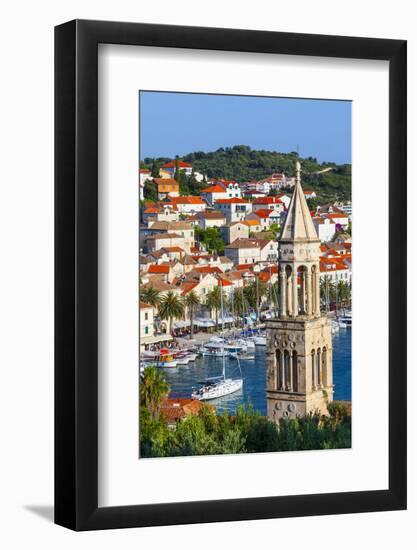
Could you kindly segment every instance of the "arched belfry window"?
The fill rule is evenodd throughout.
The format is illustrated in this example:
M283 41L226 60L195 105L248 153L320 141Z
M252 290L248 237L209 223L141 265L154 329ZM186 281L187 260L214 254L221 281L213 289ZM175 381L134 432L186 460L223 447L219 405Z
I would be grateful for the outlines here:
M297 352L294 350L292 353L292 364L293 374L292 378L293 382L293 391L296 392L298 391L298 378L297 359Z
M314 348L311 352L311 372L312 388L314 389L316 385L315 372L315 352Z
M318 348L317 353L317 385L318 387L322 386L322 355L321 350L322 349Z

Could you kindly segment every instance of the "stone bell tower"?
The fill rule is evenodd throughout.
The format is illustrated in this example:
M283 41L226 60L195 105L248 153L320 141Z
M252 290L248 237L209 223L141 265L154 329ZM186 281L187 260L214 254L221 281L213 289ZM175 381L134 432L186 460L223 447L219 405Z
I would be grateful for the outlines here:
M320 242L317 236L301 185L301 165L297 160L296 167L296 182L286 218L279 239L279 264L280 306L279 319L267 320L267 410L269 419L277 421L281 418L293 418L313 412L327 415L327 405L333 398L332 363L332 323L328 317L320 313L320 272L319 268Z

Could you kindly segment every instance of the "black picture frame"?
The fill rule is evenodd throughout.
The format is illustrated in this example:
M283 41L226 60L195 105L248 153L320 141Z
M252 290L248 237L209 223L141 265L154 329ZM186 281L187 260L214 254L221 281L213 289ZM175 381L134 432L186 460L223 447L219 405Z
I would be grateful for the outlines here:
M55 27L55 523L76 530L86 530L256 519L378 511L406 509L406 111L406 41L212 28L204 28L96 21L75 20ZM98 283L98 44L117 44L199 49L217 51L232 51L380 60L389 61L389 404L389 489L383 490L327 494L315 494L98 508Z

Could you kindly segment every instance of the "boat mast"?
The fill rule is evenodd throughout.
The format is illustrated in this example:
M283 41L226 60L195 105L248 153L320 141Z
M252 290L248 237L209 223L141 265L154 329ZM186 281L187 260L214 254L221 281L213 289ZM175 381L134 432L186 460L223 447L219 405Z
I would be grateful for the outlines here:
M257 328L259 324L259 280L255 273L256 285L256 318Z
M336 279L336 285L335 283L336 291L336 317L338 317L338 282Z
M233 323L232 321L233 333L232 331L233 338L235 338L236 332L236 327L234 313L234 288L231 294L231 305L232 315Z
M221 326L222 324L222 364L223 368L222 369L223 379L225 380L225 363L224 342L224 320L223 299L223 283L222 279L219 279L221 295L220 297L221 299L221 311L222 321Z

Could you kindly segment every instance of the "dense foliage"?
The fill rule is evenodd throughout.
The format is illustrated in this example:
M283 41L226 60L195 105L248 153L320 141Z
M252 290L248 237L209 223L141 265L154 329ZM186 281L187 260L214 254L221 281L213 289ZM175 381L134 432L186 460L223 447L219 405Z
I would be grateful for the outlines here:
M140 441L141 457L178 456L216 454L225 454L343 448L349 448L351 444L351 418L344 404L334 403L329 405L330 416L309 415L291 420L281 419L278 425L262 416L250 406L240 406L233 418L226 413L218 415L208 406L202 408L198 416L189 416L177 422L175 428L169 428L161 418L154 419L147 408L141 406L140 425Z
M289 176L294 176L295 162L298 158L302 162L303 178L304 186L315 190L321 202L351 199L351 164L339 164L328 162L319 163L314 157L301 158L296 152L282 153L273 151L253 150L247 145L237 145L232 147L221 148L213 152L193 152L184 156L183 160L192 164L195 171L205 174L208 178L220 178L244 182L263 179L275 172L283 172ZM180 183L180 189L183 194L198 194L203 187L203 183L199 184L195 180L190 183L191 177ZM163 158L145 158L144 163L150 169L156 165L161 165L169 159Z
M208 406L203 407L197 416L190 416L178 421L174 427L169 427L158 413L159 407L157 403L158 397L162 398L166 393L166 388L161 383L160 377L155 374L156 369L147 368L140 384L146 388L146 400L144 396L145 390L141 390L140 425L140 457L156 457L225 454L343 448L349 448L351 444L351 417L346 404L338 402L329 403L329 416L310 415L290 420L283 419L277 424L262 416L250 406L240 406L235 416L229 416L226 412L221 415L216 415L214 409ZM157 381L157 388L152 391L152 381ZM151 411L147 403L152 403Z
M208 252L212 253L216 253L220 255L224 254L225 243L221 236L219 228L215 227L210 227L203 229L197 225L194 227L195 235L195 239L199 242L203 244Z

